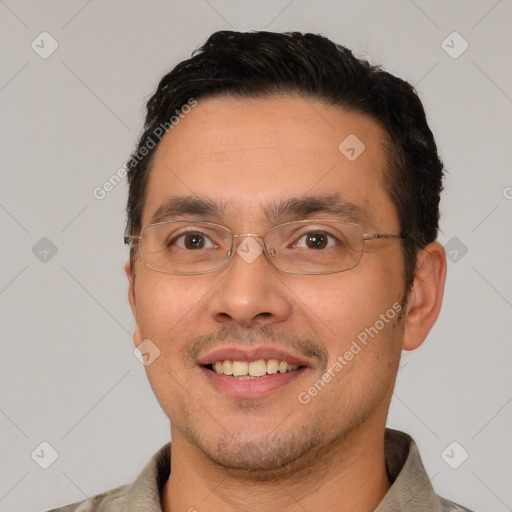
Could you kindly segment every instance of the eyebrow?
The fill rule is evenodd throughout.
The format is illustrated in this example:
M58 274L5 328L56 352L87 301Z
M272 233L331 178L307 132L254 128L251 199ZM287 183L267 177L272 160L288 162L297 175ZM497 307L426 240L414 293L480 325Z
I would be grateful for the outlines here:
M270 222L277 222L292 217L299 217L306 218L319 213L326 213L344 220L357 223L367 221L367 217L363 209L356 205L343 199L341 195L337 194L326 195L306 196L286 199L276 204L267 206L264 210L267 218Z
M217 202L210 199L192 196L180 196L171 198L161 205L153 214L150 220L150 224L163 222L177 216L187 215L210 216L220 216L224 215L225 209L225 205Z
M322 195L294 197L271 204L262 209L269 222L274 223L284 222L293 218L307 218L316 214L325 213L349 222L362 223L367 222L367 217L364 211L358 206L345 200L338 194ZM153 214L150 220L150 224L164 222L178 216L211 216L219 218L225 216L226 208L226 203L216 201L209 198L204 198L196 196L180 196L171 198L161 205Z

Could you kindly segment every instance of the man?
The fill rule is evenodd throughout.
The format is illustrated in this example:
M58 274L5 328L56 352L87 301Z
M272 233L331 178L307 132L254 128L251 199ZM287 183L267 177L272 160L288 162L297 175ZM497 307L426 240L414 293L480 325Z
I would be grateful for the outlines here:
M446 273L445 251L436 241L443 168L420 101L409 84L353 56L350 51L314 34L216 32L197 53L164 76L149 103L144 132L129 163L128 225L125 241L131 245L130 260L125 267L129 282L129 300L135 320L134 342L143 355L150 384L171 424L172 449L164 445L133 483L60 510L65 511L318 511L440 511L467 510L435 495L413 440L406 434L384 428L402 350L412 350L421 345L439 315Z

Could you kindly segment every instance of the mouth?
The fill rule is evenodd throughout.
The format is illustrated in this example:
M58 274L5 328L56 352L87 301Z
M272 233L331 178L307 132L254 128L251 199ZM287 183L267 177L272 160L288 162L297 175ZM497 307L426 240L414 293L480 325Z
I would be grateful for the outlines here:
M308 370L310 365L304 360L291 354L271 348L261 348L245 351L238 348L219 349L201 358L197 361L203 374L217 391L239 398L259 398L290 383L298 378Z
M289 363L285 360L271 359L266 360L262 359L254 361L242 361L225 359L227 360L217 361L211 364L205 365L203 367L218 374L240 379L256 379L277 374L283 374L299 370L304 367L298 365Z

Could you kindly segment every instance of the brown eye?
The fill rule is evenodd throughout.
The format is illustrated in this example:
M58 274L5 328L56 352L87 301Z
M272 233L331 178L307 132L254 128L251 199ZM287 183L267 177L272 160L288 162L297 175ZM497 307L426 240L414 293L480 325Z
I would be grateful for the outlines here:
M328 249L336 246L338 241L337 238L329 233L320 231L312 231L304 233L294 244L293 247L297 248L317 250Z
M327 235L319 233L310 234L306 235L306 244L308 248L315 249L322 249L327 246L329 241Z
M173 248L175 246L179 248L187 250L191 250L212 249L217 247L208 236L203 233L199 232L188 232L175 237L166 244L169 249Z
M188 234L183 237L184 246L188 249L202 249L205 245L205 239L204 235L198 234Z

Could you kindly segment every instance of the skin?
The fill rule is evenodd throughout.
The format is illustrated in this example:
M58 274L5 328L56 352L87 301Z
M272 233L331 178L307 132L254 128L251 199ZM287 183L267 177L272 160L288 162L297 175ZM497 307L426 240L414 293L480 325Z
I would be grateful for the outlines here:
M272 267L263 254L250 264L236 254L228 267L209 274L190 276L167 275L147 268L137 256L134 270L128 261L125 267L129 282L129 300L135 320L134 343L150 338L162 353L146 370L153 391L171 422L172 450L171 475L161 495L163 511L195 510L372 511L390 487L385 468L383 443L386 419L402 349L413 350L424 341L440 311L446 271L446 258L441 244L432 243L419 253L416 277L402 316L393 318L306 406L296 396L313 385L364 329L372 325L395 303L404 301L402 243L397 240L367 241L361 262L353 270L329 275L306 276L281 273ZM227 203L224 213L203 218L229 227L234 233L261 233L280 222L270 223L262 211L268 204L292 197L339 195L364 210L366 233L399 233L399 222L393 205L383 188L384 154L382 143L386 133L371 118L296 96L277 96L254 100L226 98L204 99L163 138L156 151L148 185L142 225L147 225L156 209L171 197L193 195ZM298 378L258 399L238 399L217 390L190 357L190 349L211 333L220 334L210 346L278 345L308 359L308 368ZM349 134L356 134L367 148L351 163L337 148ZM299 341L305 340L318 349L317 356L306 356ZM321 212L317 218L333 217Z

